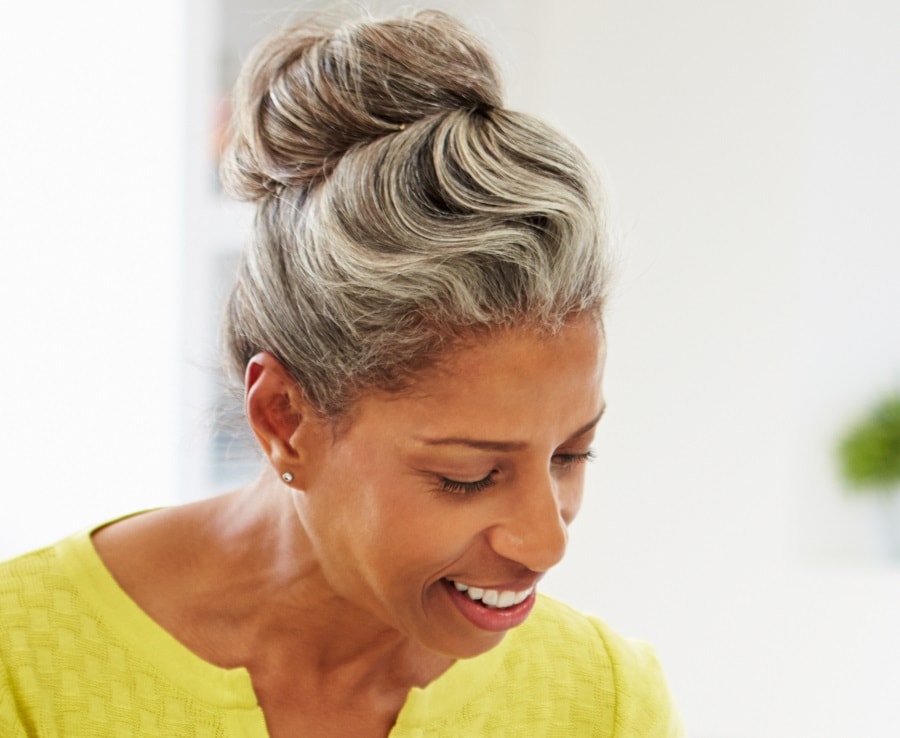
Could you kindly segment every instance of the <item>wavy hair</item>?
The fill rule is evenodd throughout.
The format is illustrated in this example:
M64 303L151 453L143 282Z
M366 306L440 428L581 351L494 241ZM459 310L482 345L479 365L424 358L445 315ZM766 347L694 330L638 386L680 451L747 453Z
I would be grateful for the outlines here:
M338 417L368 388L401 390L415 373L463 338L504 326L524 324L555 333L575 314L601 312L607 279L606 240L599 189L585 156L566 138L534 117L504 109L497 71L487 50L461 24L439 11L420 11L409 17L383 21L359 20L328 28L308 23L281 31L262 44L245 65L235 89L232 137L222 165L222 181L230 195L257 203L256 223L225 313L224 340L231 368L239 377L253 354L266 350L279 358L323 415Z

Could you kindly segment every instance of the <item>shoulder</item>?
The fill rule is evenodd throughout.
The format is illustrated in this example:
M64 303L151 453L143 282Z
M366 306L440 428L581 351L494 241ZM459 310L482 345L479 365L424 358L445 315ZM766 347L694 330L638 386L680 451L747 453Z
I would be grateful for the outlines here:
M37 550L0 563L0 611L4 625L0 630L0 655L9 669L16 665L36 666L36 661L59 648L61 631L69 634L80 621L81 608L77 568L73 566L72 555L87 539L87 532L71 537L52 546Z
M261 719L246 670L224 670L200 660L154 623L117 585L92 546L90 532L84 531L43 549L0 564L0 736L14 738L39 733L43 735L197 735L230 735L225 725L257 725Z
M24 616L43 601L52 598L51 592L65 585L66 576L61 569L55 547L46 547L0 563L0 610L3 614L4 622L9 624Z
M0 630L0 734L14 736L25 735L26 716L30 713L32 698L40 690L37 686L40 675L51 669L52 656L59 647L61 632L58 624L70 614L67 606L73 590L71 583L62 567L55 547L47 547L0 563L0 612L2 619Z
M549 597L541 596L529 620L510 635L508 658L521 663L522 668L532 670L536 668L552 674L553 686L586 701L594 711L599 705L605 714L612 716L611 735L620 736L636 735L657 738L674 738L683 734L679 718L671 700L666 680L654 650L649 644L621 636L601 620L584 614Z
M684 733L653 650L648 645L619 636L598 619L586 616L560 602L541 596L525 623L509 632L498 647L468 661L459 662L424 691L414 691L413 700L400 715L398 736L427 734L433 736L478 735L505 736L541 735L550 738L683 738Z
M614 671L641 671L656 667L657 663L652 649L648 644L623 637L598 618L587 615L555 599L541 595L530 617L521 627L509 635L516 646L547 654L576 668L597 664Z

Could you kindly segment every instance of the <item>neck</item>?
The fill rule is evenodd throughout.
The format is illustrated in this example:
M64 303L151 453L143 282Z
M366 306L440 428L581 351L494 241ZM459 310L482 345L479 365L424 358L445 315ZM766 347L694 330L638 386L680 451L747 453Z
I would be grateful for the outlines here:
M427 684L452 665L452 659L428 651L362 608L347 601L332 589L323 573L289 492L272 474L235 493L184 509L188 524L202 532L192 537L191 560L197 564L190 600L189 617L203 656L224 667L245 666L252 672L289 676L303 673L305 681L345 685L350 690L379 685L385 689L404 689Z

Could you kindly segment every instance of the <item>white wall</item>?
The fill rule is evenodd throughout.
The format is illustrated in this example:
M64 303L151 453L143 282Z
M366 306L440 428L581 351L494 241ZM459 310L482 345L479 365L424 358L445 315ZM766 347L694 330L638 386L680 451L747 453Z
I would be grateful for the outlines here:
M4 260L0 272L0 335L2 339L0 451L3 469L0 556L54 540L69 531L111 516L175 500L177 433L177 355L180 304L183 21L178 0L138 4L96 0L81 2L4 3L0 12L0 89L3 97L0 124L0 239Z
M795 376L798 449L804 457L813 458L816 448L832 444L843 428L884 391L900 388L900 224L897 215L900 193L900 36L900 7L884 0L859 3L843 0L818 7L808 32L814 43L814 62L810 80L812 125L806 130L810 160L806 172L803 209L804 238L795 251L794 270L804 278L794 297ZM807 484L797 479L797 543L817 558L863 562L883 555L886 547L876 516L881 512L870 498L845 500L831 466L809 463ZM818 524L810 525L808 510L817 508Z
M896 734L900 710L894 691L900 682L900 573L881 559L872 504L845 500L832 468L832 439L844 422L880 388L898 379L898 224L892 216L898 197L898 11L885 0L829 3L608 0L458 2L507 55L513 103L545 115L576 138L607 172L623 242L620 282L609 315L609 402L583 516L575 525L570 560L548 581L548 589L657 645L694 738L879 738ZM178 395L183 358L180 311L183 46L180 3L170 0L140 6L94 1L75 5L58 2L0 10L0 88L3 92L0 240L8 255L0 274L3 490L0 555L44 542L107 516L175 500L179 411L191 399Z
M539 43L530 71L535 76L526 103L571 133L607 169L623 244L620 283L609 317L608 411L584 516L575 525L570 559L549 584L564 597L657 645L694 738L896 736L900 705L893 692L900 680L900 571L881 559L872 503L846 499L835 472L832 449L843 423L900 375L900 252L897 248L898 149L895 135L900 121L898 10L887 2L816 4L797 2L563 1L535 6Z

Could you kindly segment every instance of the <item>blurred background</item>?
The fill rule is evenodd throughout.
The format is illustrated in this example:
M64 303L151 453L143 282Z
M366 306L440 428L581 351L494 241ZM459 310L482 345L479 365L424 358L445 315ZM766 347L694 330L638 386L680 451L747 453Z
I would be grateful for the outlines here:
M900 6L887 0L741 0L449 0L424 3L456 13L490 41L504 62L510 106L539 114L578 141L604 174L618 243L618 279L609 315L608 409L568 558L545 589L656 645L693 738L882 738L900 731L900 565L888 522L900 496L849 489L835 450L849 427L900 384ZM217 313L251 217L245 208L222 200L214 166L230 84L249 45L295 12L324 4L214 0L49 2L5 4L0 12L0 196L0 287L2 503L0 507L0 558L51 542L67 533L132 511L203 497L237 484L255 471L254 453L218 378L216 346ZM374 2L377 12L400 4Z

